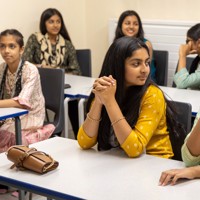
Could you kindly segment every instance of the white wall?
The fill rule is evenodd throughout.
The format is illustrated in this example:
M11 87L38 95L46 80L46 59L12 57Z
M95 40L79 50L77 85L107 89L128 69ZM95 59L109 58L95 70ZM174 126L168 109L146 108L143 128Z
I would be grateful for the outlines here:
M151 19L160 20L166 20L199 21L199 14L200 0L194 0L190 1L186 0L0 0L1 9L0 14L0 29L1 31L7 28L17 28L22 32L26 40L29 35L33 32L38 31L39 22L40 16L43 10L50 7L54 7L60 10L63 15L67 28L68 29L73 42L76 48L90 48L92 51L92 64L93 68L92 71L94 77L98 76L105 54L109 46L108 37L108 22L110 18L118 18L122 11L129 9L133 9L138 12L142 20L147 20Z
M51 7L59 10L63 16L66 26L68 30L73 43L76 48L86 48L87 44L86 43L86 28L85 23L86 25L85 16L85 0L0 0L1 11L0 12L0 31L7 29L14 28L19 30L23 34L25 42L26 42L30 34L34 32L39 31L39 23L42 12L46 9Z
M200 0L194 0L190 1L186 0L108 0L86 0L86 10L87 32L86 34L87 38L87 44L91 47L93 55L93 75L97 76L101 67L104 56L107 50L109 45L108 36L108 22L110 18L118 18L121 13L126 10L132 9L138 12L142 20L157 20L194 21L200 21L199 14Z
M177 64L179 57L178 53L180 44L185 43L187 30L192 26L199 22L191 21L177 21L173 20L169 21L163 20L143 20L143 27L145 34L145 38L148 38L149 41L151 41L154 50L163 50L168 51L168 79L167 77L168 86L172 86L174 74L176 70ZM118 20L117 18L113 19L109 19L109 28L108 32L109 36L109 44L111 44L112 43L114 38ZM197 55L193 55L193 57L195 56Z

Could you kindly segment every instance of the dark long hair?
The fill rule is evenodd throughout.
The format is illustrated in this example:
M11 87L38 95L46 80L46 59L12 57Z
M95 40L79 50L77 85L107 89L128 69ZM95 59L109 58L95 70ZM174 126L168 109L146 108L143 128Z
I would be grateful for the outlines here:
M112 75L117 81L117 87L115 97L118 104L123 114L126 118L131 127L133 127L137 121L139 114L139 109L141 100L147 88L151 84L155 84L151 80L150 75L148 78L144 86L133 86L129 87L127 91L124 90L125 86L124 84L125 70L125 60L132 55L133 52L141 48L145 48L149 55L149 51L145 43L138 39L126 36L116 40L110 47L105 57L101 71L99 77ZM110 149L111 147L109 143L109 134L111 126L111 123L107 113L104 106L101 113L102 119L100 123L98 133L98 145L99 149ZM88 111L94 98L94 94L92 92L89 98L86 110Z
M124 20L127 16L136 16L137 19L139 24L139 28L138 33L136 37L142 40L143 42L144 38L144 32L141 20L137 12L133 10L126 10L128 11L124 11L120 16L118 20L117 26L116 28L114 41L119 38L124 36L123 32L122 31L122 24Z
M196 24L190 28L187 32L187 37L191 38L192 40L196 42L199 38L200 40L200 23L199 23L197 24ZM193 61L190 68L189 73L189 74L194 73L197 68L198 64L200 60L199 55L193 60Z
M46 27L45 22L54 15L58 15L61 21L61 26L60 33L65 39L70 41L71 43L71 40L68 32L64 23L64 22L63 18L61 14L57 9L53 8L49 8L44 11L43 12L40 19L40 31L44 36L47 32L47 31Z
M130 126L134 127L138 119L139 115L139 110L142 98L148 87L151 85L157 86L151 79L150 74L148 77L144 85L140 86L131 86L125 91L124 89L125 87L124 83L125 75L125 60L133 54L137 50L143 48L149 53L148 47L144 42L137 38L127 37L129 36L125 36L120 38L113 42L113 43L108 50L104 60L102 68L99 77L112 75L117 81L117 87L115 97L118 104L122 112ZM98 135L98 150L106 150L111 148L109 141L109 134L111 130L111 123L105 108L104 105L101 112L102 119L99 126ZM170 140L175 141L179 138L179 129L177 129L178 126L176 122L177 120L175 117L176 111L175 107L172 102L165 98L165 96L163 93L167 106L166 112L167 124L169 128ZM86 107L86 110L88 113L95 96L93 93L91 93ZM178 147L180 151L180 144Z

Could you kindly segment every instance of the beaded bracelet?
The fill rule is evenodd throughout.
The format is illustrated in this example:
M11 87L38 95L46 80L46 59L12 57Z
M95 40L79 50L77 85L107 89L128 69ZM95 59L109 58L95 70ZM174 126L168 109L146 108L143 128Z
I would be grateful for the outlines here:
M121 117L123 118L120 118L115 121L111 123L111 127L112 126L122 120L126 118L125 117Z
M87 114L87 117L90 121L99 122L101 121L101 117L100 119L95 119L90 116L88 112Z

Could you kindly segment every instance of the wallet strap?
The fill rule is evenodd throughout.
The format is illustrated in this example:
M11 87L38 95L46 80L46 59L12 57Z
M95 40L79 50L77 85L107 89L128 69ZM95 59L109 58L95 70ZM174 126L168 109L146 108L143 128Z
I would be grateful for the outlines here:
M52 157L48 155L48 156L51 160L51 164L46 167L44 167L43 171L45 172L49 170L47 169L50 169L55 163L55 161Z
M37 149L33 148L28 149L26 152L25 150L23 156L20 157L18 161L18 163L15 163L10 167L11 169L15 167L22 169L25 168L23 166L23 162L32 154L35 152L37 152Z
M11 168L18 167L16 168L24 169L23 164L24 161L30 156L36 154L43 154L47 156L51 159L51 164L50 164L46 167L44 167L43 172L49 171L47 170L50 169L55 163L54 159L49 155L44 152L40 151L36 151L38 150L34 148L30 148L29 150L24 152L23 156L19 158L19 162L12 165Z

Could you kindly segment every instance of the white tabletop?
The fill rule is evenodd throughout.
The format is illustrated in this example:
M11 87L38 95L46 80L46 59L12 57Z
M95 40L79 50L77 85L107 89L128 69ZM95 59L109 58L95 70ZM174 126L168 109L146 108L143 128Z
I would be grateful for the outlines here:
M16 108L0 108L0 120L5 120L3 119L11 118L23 115L28 113L28 111L24 109Z
M164 92L164 93L168 95L168 98L173 100L176 101L190 103L192 106L192 111L195 115L199 110L200 106L200 91L197 90L181 89L170 87L159 86Z
M89 96L92 89L93 84L95 80L95 78L90 77L86 77L82 76L74 75L65 74L65 83L70 84L71 86L71 88L69 88L65 89L64 94L65 92L65 97L78 98L87 98Z
M65 74L65 83L67 83L71 85L71 88L67 89L65 89L65 96L68 97L83 98L87 98L89 95L92 89L92 86L95 80L95 78L80 76ZM186 102L191 104L192 106L192 111L193 113L197 113L200 107L200 91L194 90L185 89L181 89L170 87L159 86L168 96L171 99L175 101Z
M99 152L93 149L87 150L80 149L76 140L72 140L63 138L56 137L31 145L34 147L51 155L55 160L59 161L59 166L56 170L46 174L41 175L27 171L20 171L8 168L13 164L6 158L5 154L0 154L0 182L4 178L12 182L17 179L18 184L28 186L29 189L34 188L45 193L55 194L61 198L66 199L70 196L94 200L100 200L104 199L109 200L126 200L130 199L145 200L149 199L152 200L178 200L176 199L187 200L196 199L199 192L200 179L199 179L182 182L174 186L167 186L163 187L158 185L159 178L162 171L173 168L180 168L184 166L182 162L145 155L132 159L127 157L122 150L114 150L102 152Z
M68 102L73 99L80 98L84 99L88 98L91 92L93 84L95 80L95 78L82 76L65 74L65 83L70 84L71 88L68 88L64 90L65 99L64 102L65 120L65 129L64 133L65 137L68 137ZM80 104L79 109L79 123L82 123L83 119L83 104ZM83 101L79 101L79 103L81 102Z

